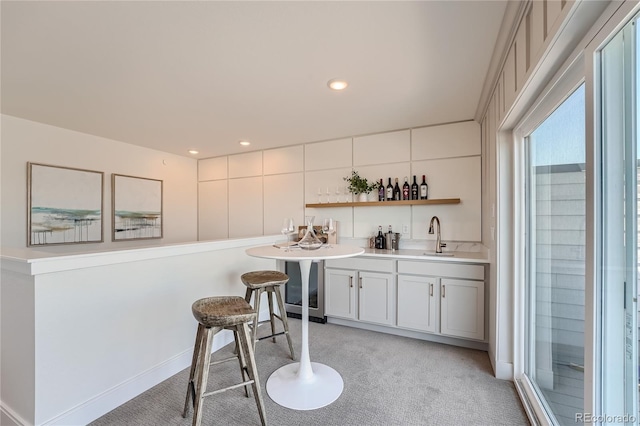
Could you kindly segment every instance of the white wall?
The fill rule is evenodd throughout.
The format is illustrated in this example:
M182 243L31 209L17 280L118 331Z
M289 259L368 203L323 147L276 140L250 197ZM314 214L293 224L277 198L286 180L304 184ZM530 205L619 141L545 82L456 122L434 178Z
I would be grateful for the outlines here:
M27 239L27 162L35 162L53 165L86 169L104 172L104 208L103 217L104 243L57 246L39 246L38 250L54 253L145 246L163 243L197 241L197 161L192 159L22 119L2 114L1 121L1 212L1 247L25 247ZM111 177L112 173L163 180L163 240L143 240L131 242L111 242Z
M246 289L239 276L250 270L275 269L276 261L246 256L245 248L272 243L274 235L252 239L171 245L120 251L38 258L20 258L20 253L2 257L1 314L2 334L1 349L2 375L0 408L22 424L50 424L67 425L86 424L190 365L197 322L191 313L191 304L198 298L221 295L244 295ZM229 334L215 336L214 349L231 342ZM33 250L23 249L25 256L33 255Z
M433 214L441 218L443 241L478 242L482 240L481 205L482 160L480 126L475 121L465 121L340 139L207 159L199 161L199 240L278 233L283 217L292 216L297 225L303 225L304 215L314 215L318 225L324 217L332 217L340 222L339 238L365 239L374 234L380 224L386 230L390 224L397 233L407 229L401 240L401 246L411 241L420 244L434 240L436 236L427 234L428 223ZM318 202L320 189L322 202L327 203L327 188L331 202L342 201L351 196L346 194L344 177L350 176L352 170L357 170L361 176L374 181L398 178L401 186L406 175L412 182L412 176L426 175L429 186L429 198L461 198L461 204L443 205L308 208L304 205ZM377 193L371 192L370 198L377 201Z

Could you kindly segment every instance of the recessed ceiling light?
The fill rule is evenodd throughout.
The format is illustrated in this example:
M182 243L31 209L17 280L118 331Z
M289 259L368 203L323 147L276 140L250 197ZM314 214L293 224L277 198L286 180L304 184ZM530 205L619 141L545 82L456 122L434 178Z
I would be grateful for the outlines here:
M250 142L248 141L243 140L239 141L239 144L243 146L249 146L250 144Z
M333 79L328 82L328 87L336 91L344 90L348 85L348 84L345 80L337 79Z
M199 151L195 150L190 150L188 151L189 153L194 155L199 153Z

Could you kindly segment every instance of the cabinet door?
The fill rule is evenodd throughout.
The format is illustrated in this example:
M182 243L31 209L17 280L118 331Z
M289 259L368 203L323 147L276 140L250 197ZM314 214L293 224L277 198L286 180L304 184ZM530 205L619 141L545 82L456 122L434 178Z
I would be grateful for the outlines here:
M397 326L417 330L431 332L436 332L436 302L438 301L439 279L431 277L409 276L398 275L397 303Z
M355 319L355 279L356 275L355 271L332 269L327 268L325 271L325 309L326 315L351 319Z
M359 272L358 284L359 298L359 320L375 323L389 325L393 325L393 274L388 274L365 272Z
M441 307L440 329L441 334L472 339L484 340L484 282L477 281L449 279L441 278Z

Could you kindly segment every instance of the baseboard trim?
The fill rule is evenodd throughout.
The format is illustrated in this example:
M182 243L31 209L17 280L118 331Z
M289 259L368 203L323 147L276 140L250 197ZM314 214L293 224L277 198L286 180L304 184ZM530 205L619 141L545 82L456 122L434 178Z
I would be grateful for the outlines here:
M513 370L514 371L513 363L506 362L502 361L497 361L496 359L495 363L494 368L495 377L499 379L506 380L514 380Z
M488 351L488 343L485 342L461 339L439 335L408 330L399 328L373 324L333 317L327 317L327 323L335 324L368 330L380 332L434 342L474 349Z
M5 404L4 402L0 401L0 425L5 426L26 426L30 424L26 420L21 417Z
M131 378L76 406L44 422L43 425L54 425L87 424L93 421L179 372L190 366L192 358L193 348L189 348L176 356ZM216 351L233 341L233 332L226 330L217 334L213 343L212 352Z

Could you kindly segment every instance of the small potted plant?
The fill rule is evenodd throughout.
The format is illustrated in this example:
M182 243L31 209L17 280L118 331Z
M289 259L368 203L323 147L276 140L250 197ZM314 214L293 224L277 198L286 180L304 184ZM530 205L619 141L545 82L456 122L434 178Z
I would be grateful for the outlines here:
M350 192L358 196L358 201L363 202L367 202L367 194L377 187L377 184L374 182L369 183L367 179L360 177L357 171L352 171L351 177L342 178L349 183L348 188Z

